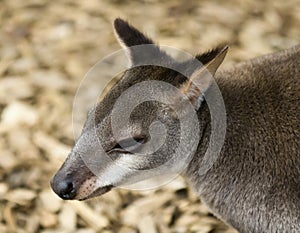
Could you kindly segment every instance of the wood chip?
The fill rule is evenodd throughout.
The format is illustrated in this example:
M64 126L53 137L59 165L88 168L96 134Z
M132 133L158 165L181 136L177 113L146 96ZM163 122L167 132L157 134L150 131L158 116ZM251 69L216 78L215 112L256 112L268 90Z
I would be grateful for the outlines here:
M65 90L69 88L73 84L69 82L65 76L65 75L57 71L52 70L52 71L43 70L39 70L31 73L30 76L33 86L34 85L38 87L46 88L50 88L56 90Z
M40 213L39 217L40 217L39 223L40 221L41 226L43 226L45 228L51 228L57 225L58 221L58 219L56 215L47 211L44 211L44 210Z
M75 202L71 202L72 206L73 206L77 213L83 220L87 222L88 225L92 228L97 231L102 229L108 225L109 223L108 219L105 217L96 212L83 202L73 201Z
M61 212L59 214L59 220L60 226L64 229L69 230L67 231L73 232L76 230L77 218L75 210L73 206L69 203L65 203L62 208Z
M153 219L151 215L147 215L145 216L141 219L139 221L138 226L140 233L157 233L156 227Z
M6 223L7 223L7 227L10 232L16 232L17 227L16 226L16 220L13 213L13 204L11 203L6 206L5 207L3 212L3 216Z
M0 166L1 167L7 170L8 171L9 171L17 165L18 163L16 156L10 151L2 151L1 155Z
M150 213L156 209L160 208L163 204L172 199L173 195L172 193L169 193L165 192L167 193L158 194L150 196L149 196L139 199L131 204L128 208L126 208L122 214L123 218L123 222L127 225L135 226L137 219L146 214Z
M74 232L77 233L96 233L96 231L92 229L91 229L83 228L85 229L80 229Z
M10 104L3 110L0 125L0 133L2 130L2 132L14 129L15 127L19 127L23 125L28 126L32 126L37 123L38 117L36 110L28 104L16 101Z
M48 154L50 161L54 164L61 164L67 156L71 149L71 148L61 143L57 140L41 131L38 131L34 134L33 139L34 143L40 148L46 151Z
M27 218L27 222L26 226L24 230L27 232L37 232L39 227L40 227L40 220L38 215L36 214L34 214L29 217L31 218Z
M61 207L62 203L62 200L58 197L57 196L53 191L48 189L49 190L44 190L40 193L39 197L41 201L41 203L43 207L46 210L52 213L54 213L58 211Z
M3 197L7 192L9 188L7 184L5 183L0 183L0 199L4 198ZM1 158L2 160L2 157Z
M19 188L20 189L17 189L13 190L5 195L4 198L9 201L13 203L15 203L21 205L25 205L29 204L32 200L36 198L37 195L36 192L35 192L31 190Z

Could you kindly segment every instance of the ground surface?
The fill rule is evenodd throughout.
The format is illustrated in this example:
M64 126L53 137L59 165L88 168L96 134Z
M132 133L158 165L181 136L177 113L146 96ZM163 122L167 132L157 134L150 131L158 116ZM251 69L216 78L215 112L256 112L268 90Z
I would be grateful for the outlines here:
M125 190L116 190L100 198L84 202L71 202L59 200L50 190L49 181L68 153L74 142L72 119L72 105L76 91L80 82L89 68L101 58L120 48L115 38L111 25L114 18L118 16L125 18L163 44L173 46L193 53L207 50L218 43L227 42L231 47L225 65L289 47L300 42L300 0L272 1L240 1L236 0L222 1L168 1L160 2L155 0L141 1L102 1L92 0L84 1L62 0L58 1L36 0L1 0L0 5L0 199L0 233L21 232L61 233L74 232L78 233L111 232L132 233L136 232L145 233L167 232L178 233L192 232L205 233L231 233L235 232L213 217L181 179L156 191L136 192ZM89 102L82 104L81 117L73 126L79 128ZM99 88L93 83L90 90L86 92L87 101L91 92ZM102 69L103 75L108 72Z

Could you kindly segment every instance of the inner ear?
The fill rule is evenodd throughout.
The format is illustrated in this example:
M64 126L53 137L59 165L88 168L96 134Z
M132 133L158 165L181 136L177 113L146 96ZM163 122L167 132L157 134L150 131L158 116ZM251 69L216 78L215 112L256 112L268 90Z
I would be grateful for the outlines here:
M155 45L155 44L152 40L137 29L124 20L117 17L114 22L114 27L116 35L121 45L127 52L131 65L144 65L151 64L151 61L163 61L171 59L166 53L160 50L159 46ZM146 44L148 46L142 46Z
M194 71L194 72L191 76L188 81L184 83L181 87L181 91L186 97L194 106L195 108L199 108L199 100L201 101L203 98L205 93L211 84L216 71L223 61L228 49L228 45L222 48L218 48L198 57L198 59L202 59L202 61L206 62L203 66Z

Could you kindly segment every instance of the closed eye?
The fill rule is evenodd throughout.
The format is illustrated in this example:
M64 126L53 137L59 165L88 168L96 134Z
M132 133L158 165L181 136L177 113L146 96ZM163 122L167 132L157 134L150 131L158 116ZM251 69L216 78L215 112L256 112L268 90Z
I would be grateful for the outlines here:
M144 137L133 137L135 138L131 138L122 140L115 144L111 151L117 152L128 153L133 153L137 151L141 146L141 145L145 143L145 141L146 141Z

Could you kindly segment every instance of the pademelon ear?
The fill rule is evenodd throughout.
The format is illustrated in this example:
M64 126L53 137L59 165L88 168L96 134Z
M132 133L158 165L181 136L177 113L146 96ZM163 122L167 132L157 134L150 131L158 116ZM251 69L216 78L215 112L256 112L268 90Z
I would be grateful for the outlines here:
M162 60L169 57L165 52L161 51L159 47L148 37L131 25L126 21L120 18L116 18L114 21L114 27L116 35L121 45L127 52L127 54L132 65L144 64L155 59L158 60ZM148 46L141 46L143 45L150 45Z
M199 107L198 100L202 98L205 92L209 87L211 85L213 76L223 61L225 57L229 47L225 46L220 48L215 49L205 54L199 55L195 57L205 65L194 71L189 80L184 83L180 88L181 92L185 95L194 106L195 108Z
M134 45L150 44L154 44L154 42L137 29L129 24L128 22L120 18L116 18L114 21L114 28L117 35L120 41L127 47L136 46Z

